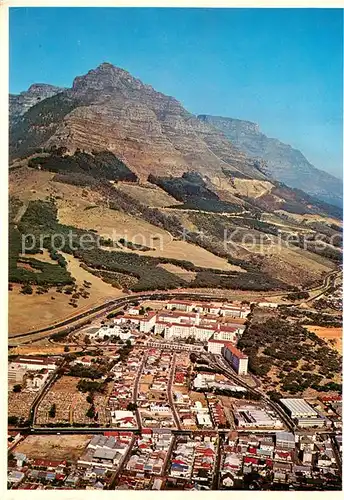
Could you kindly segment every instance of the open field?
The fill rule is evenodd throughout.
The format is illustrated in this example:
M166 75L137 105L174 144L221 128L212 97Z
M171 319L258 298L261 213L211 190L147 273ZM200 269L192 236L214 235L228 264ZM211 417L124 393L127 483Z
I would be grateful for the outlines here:
M47 341L36 342L34 345L25 345L16 347L9 350L9 355L21 355L19 356L28 355L36 356L45 355L55 355L64 354L64 345L60 345L51 343ZM80 351L80 347L70 347L70 353Z
M148 183L141 185L132 184L132 183L119 182L116 184L116 188L122 191L138 201L143 204L152 207L159 208L169 206L182 204L159 187Z
M55 435L39 436L29 435L16 447L15 451L19 453L23 453L30 458L53 460L58 460L65 459L71 461L77 460L88 443L92 439L92 435Z
M173 264L158 264L158 267L160 267L166 270L171 273L175 274L183 279L188 282L192 282L195 278L196 277L196 273L191 271L188 271L180 267Z
M99 206L89 210L80 210L73 207L58 204L58 218L61 223L88 230L92 229L105 238L110 238L115 241L122 238L137 244L142 244L156 250L146 251L134 251L123 247L118 250L122 252L132 252L146 256L174 258L180 260L188 260L192 262L197 266L232 271L243 271L240 267L231 265L224 259L216 256L210 252L202 248L185 241L178 240L174 240L170 233L143 220L124 213ZM116 251L113 248L108 251Z
M31 295L24 295L20 293L21 285L13 284L13 289L9 294L9 335L39 329L54 324L54 323L73 316L103 302L108 299L113 299L122 295L121 291L104 282L99 278L89 273L80 267L79 262L76 258L70 255L64 254L68 264L68 269L72 275L76 280L77 285L82 286L84 279L92 283L89 289L90 295L88 298L80 298L78 302L78 307L74 308L68 304L70 300L70 296L63 293L57 293L55 287L50 289L48 293L38 295L34 293Z
M308 325L304 325L308 330L316 334L321 338L327 341L333 340L335 341L334 346L338 352L342 353L342 343L343 329L339 327L327 327Z

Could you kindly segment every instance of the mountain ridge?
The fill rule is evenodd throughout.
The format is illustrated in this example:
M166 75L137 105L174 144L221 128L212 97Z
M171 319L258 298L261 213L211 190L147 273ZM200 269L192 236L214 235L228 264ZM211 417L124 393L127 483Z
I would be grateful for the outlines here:
M302 152L288 144L285 143L276 138L269 137L262 132L258 124L250 121L228 117L208 115L197 115L200 120L213 126L223 132L233 144L247 154L255 158L259 158L266 161L266 173L271 177L293 188L301 189L307 193L329 203L342 207L342 196L341 181L331 174L312 165L303 154Z

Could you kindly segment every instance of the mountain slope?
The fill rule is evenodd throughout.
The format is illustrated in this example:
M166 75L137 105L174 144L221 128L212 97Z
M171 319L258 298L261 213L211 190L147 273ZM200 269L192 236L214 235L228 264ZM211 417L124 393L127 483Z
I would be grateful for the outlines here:
M38 147L64 146L73 151L78 148L91 152L108 150L113 152L142 178L147 178L149 173L179 175L188 170L196 170L215 179L224 179L223 168L233 172L239 171L253 178L264 179L265 175L256 168L256 162L234 147L222 133L203 123L184 109L176 99L157 92L151 86L145 85L125 71L109 64L105 63L81 77L75 78L72 88L32 107L11 130L10 150L12 158L28 154Z
M18 95L14 94L10 94L9 99L9 116L10 124L13 124L24 114L33 106L39 102L47 98L51 97L64 90L63 88L62 88L47 84L32 84L27 91L22 92Z
M269 138L260 131L257 124L247 121L230 118L207 115L199 115L198 117L202 122L210 125L224 133L229 140L237 147L251 157L260 158L266 161L266 171L271 177L280 181L291 187L300 189L324 201L338 206L342 206L342 182L338 179L331 175L314 167L304 156L301 152L282 142L277 139Z

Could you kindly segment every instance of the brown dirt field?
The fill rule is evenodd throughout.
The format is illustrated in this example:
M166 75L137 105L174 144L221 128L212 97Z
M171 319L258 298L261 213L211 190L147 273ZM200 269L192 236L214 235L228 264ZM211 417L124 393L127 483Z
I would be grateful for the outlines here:
M197 402L195 401L200 401L204 407L205 405L206 407L206 400L205 396L201 393L195 392L193 391L189 393L189 396L193 403Z
M325 327L309 325L304 325L305 328L319 336L319 337L328 341L332 339L336 341L334 347L339 353L343 353L342 352L343 329L339 327Z
M13 348L9 349L9 355L49 355L53 355L64 354L64 345L56 345L49 343L48 347L44 345L46 343L42 342L42 345L38 345L39 343L34 344L33 346L29 345L20 346ZM70 347L70 353L80 351L80 347Z
M180 267L173 264L158 264L158 267L160 267L168 271L169 272L177 275L183 279L188 282L190 282L194 280L196 276L196 272L188 271Z
M48 293L40 295L35 294L29 295L24 295L20 293L21 285L13 284L13 290L8 294L9 300L9 335L33 330L50 325L54 323L73 316L90 308L95 305L103 303L107 299L119 297L123 294L121 291L104 282L99 278L89 273L80 267L79 262L76 258L70 255L64 254L68 264L68 269L77 281L77 285L81 286L84 280L91 282L90 295L87 299L79 298L77 309L68 304L70 296L63 293L57 293L55 288L50 289ZM56 300L51 300L52 296Z
M163 190L157 186L150 184L137 185L123 182L116 183L116 188L122 191L138 201L143 204L153 207L159 208L174 205L178 205L182 203L176 200L176 199L169 195Z
M65 459L75 461L78 459L90 440L92 439L92 435L59 435L39 436L31 435L26 438L16 447L15 451L26 455L30 458L53 460Z
M270 193L271 189L273 188L273 184L267 181L253 180L242 179L236 178L234 181L235 188L239 191L241 195L250 197L257 198L265 194Z
M139 385L139 392L146 393L144 394L148 393L150 384L146 384L144 383Z
M154 377L153 375L147 374L148 375L143 375L141 376L141 380L140 380L142 384L152 384Z

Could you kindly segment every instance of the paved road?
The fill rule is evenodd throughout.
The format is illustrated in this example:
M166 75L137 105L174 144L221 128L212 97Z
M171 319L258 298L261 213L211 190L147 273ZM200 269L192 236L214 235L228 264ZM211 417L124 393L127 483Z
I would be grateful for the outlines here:
M211 490L217 490L219 489L220 469L221 465L221 461L222 441L223 437L222 435L218 435L218 442L217 446L215 462L213 478Z
M170 375L168 385L168 398L171 409L173 414L174 420L176 424L178 430L181 430L182 428L180 420L177 409L176 410L173 394L173 385L175 370L176 358L176 354L174 353L173 355L171 368L170 371Z
M141 364L138 370L135 380L133 391L133 403L137 405L138 390L141 376L145 363L147 356L147 354L145 353ZM136 411L136 417L139 429L142 429L142 421L140 412L139 407Z
M334 438L333 434L332 436L330 436L332 447L334 454L340 477L342 477L342 457Z
M9 347L16 346L19 339L23 339L22 345L25 341L25 337L44 333L47 335L41 336L36 340L40 340L58 332L63 332L76 323L79 328L88 322L77 324L81 319L89 320L91 316L97 313L101 313L97 317L111 311L116 307L122 307L138 300L156 300L177 299L182 296L185 299L208 300L214 300L214 295L208 294L201 292L193 292L178 290L165 292L157 291L146 293L133 294L116 299L107 301L103 304L99 305L65 320L44 328L23 333L12 335L9 339ZM341 271L336 270L331 272L323 279L322 291L318 294L321 295L331 285L333 278L340 275ZM266 292L264 297L271 297L280 295L284 292L279 291L275 292ZM228 300L228 297L219 295L215 300ZM12 339L17 339L16 344L11 344ZM309 291L311 291L321 287L310 288ZM25 343L31 343L31 339Z

